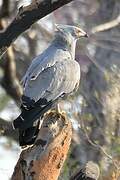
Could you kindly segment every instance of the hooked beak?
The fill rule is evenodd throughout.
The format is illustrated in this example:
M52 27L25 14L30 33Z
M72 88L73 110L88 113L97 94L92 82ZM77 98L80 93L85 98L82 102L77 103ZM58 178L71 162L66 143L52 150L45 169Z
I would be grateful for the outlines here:
M84 37L88 38L90 36L86 33L84 36Z
M83 37L89 38L87 37L89 37L87 33L81 29L79 28L77 32L77 36L78 38Z

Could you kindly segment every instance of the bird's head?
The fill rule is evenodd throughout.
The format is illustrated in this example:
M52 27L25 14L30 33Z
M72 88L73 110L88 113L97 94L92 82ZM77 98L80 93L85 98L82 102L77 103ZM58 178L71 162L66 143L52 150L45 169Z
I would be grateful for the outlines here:
M56 25L56 30L59 35L66 37L73 38L75 40L76 40L82 37L88 37L87 33L80 28L75 26L66 25L62 25L56 24L55 27Z

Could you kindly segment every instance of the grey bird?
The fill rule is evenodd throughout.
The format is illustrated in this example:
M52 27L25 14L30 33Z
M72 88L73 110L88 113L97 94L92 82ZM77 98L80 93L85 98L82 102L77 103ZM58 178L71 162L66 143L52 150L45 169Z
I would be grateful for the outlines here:
M34 138L37 133L37 128L38 130L39 123L38 118L42 117L46 111L51 108L52 105L58 98L68 94L74 91L74 89L78 86L80 79L80 68L79 64L75 60L75 55L76 41L81 37L87 37L87 33L78 27L74 26L64 25L56 25L56 29L55 36L53 40L49 46L43 53L39 55L33 60L26 73L22 81L23 87L23 92L21 109L21 113L18 118L13 121L13 126L15 129L19 128L20 138L20 145L29 144L34 141ZM38 122L35 128L33 125L36 120Z

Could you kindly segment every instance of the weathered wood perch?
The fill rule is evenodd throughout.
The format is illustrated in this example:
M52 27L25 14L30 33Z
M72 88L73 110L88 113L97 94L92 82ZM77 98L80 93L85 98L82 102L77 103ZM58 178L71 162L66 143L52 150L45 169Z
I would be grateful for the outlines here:
M14 170L14 172L12 176L12 180L41 180L57 180L67 155L71 141L72 132L72 128L70 120L69 121L65 115L62 115L58 114L55 112L51 112L47 114L46 114L44 118L43 123L39 131L38 137L34 145L22 151L20 157Z
M11 44L19 35L25 31L30 28L31 25L40 19L44 17L49 14L55 10L72 1L74 0L39 0L35 0L29 5L24 7L20 7L18 13L14 19L11 23L4 31L0 32L0 56L4 53Z

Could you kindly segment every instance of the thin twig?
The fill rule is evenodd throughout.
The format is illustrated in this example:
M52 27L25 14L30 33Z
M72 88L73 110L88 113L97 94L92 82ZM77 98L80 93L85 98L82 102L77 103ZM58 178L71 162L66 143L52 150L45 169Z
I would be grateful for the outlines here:
M91 34L92 34L104 31L111 29L119 25L120 23L120 15L117 15L119 16L115 19L106 23L98 25L98 26L92 28L91 30Z

